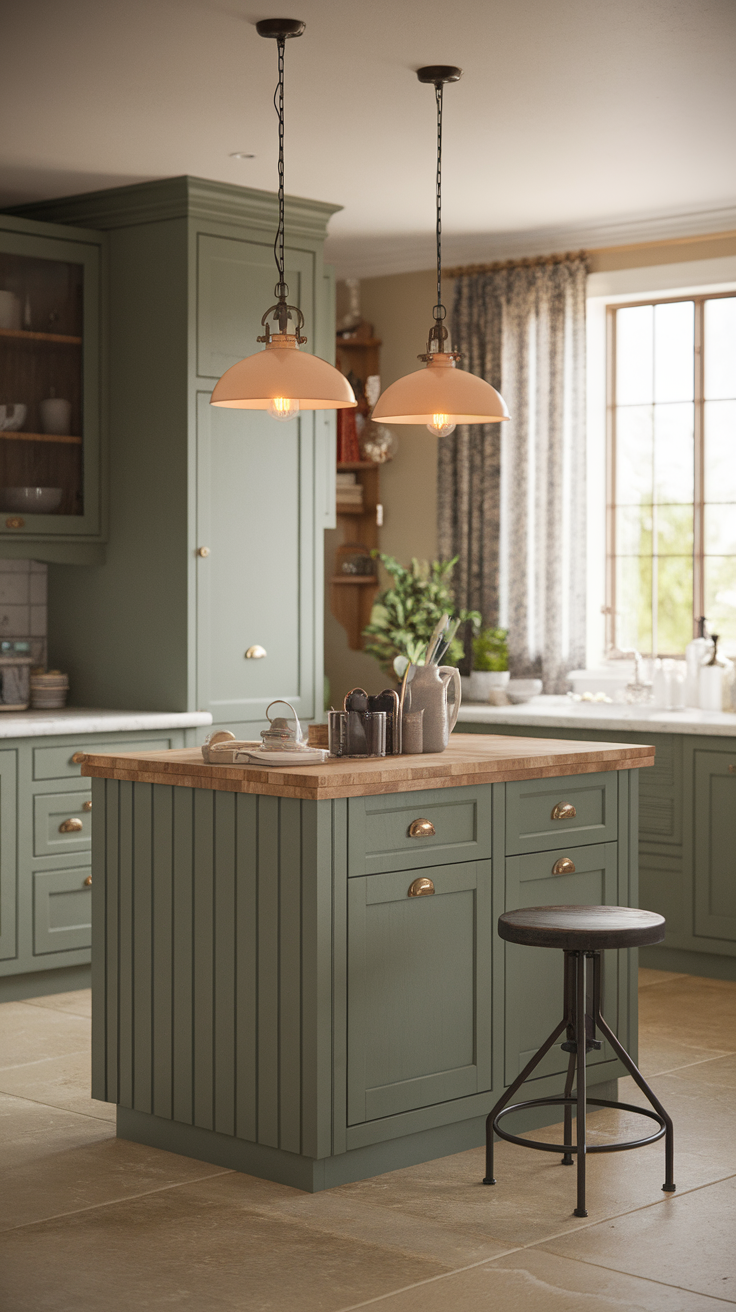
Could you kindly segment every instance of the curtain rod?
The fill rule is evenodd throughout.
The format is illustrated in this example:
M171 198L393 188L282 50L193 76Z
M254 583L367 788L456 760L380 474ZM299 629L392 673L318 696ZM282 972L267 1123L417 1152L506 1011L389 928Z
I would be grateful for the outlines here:
M528 257L524 257L499 261L458 266L445 270L445 277L457 277L492 272L519 267L531 267L549 264L556 264L576 259L587 259L589 252L583 250Z

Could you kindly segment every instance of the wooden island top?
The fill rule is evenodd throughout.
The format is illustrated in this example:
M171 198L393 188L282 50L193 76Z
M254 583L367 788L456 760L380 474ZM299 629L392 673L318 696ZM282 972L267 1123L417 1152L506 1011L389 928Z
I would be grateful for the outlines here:
M254 765L206 765L198 748L156 752L85 754L81 770L82 776L319 801L329 799L560 776L647 767L654 764L654 748L648 745L569 741L508 736L454 733L444 753L327 760L324 764L296 767L265 767Z

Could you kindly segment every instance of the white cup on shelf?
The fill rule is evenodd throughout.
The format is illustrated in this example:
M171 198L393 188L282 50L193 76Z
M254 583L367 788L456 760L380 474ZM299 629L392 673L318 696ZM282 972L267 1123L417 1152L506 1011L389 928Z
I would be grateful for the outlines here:
M71 410L71 403L67 400L55 397L51 397L40 402L40 409L43 433L50 435L66 435L70 434Z

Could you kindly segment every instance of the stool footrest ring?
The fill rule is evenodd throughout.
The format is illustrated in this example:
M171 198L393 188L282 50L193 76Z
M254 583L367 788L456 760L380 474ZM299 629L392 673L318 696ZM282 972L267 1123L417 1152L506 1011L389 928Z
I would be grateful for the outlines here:
M545 1143L511 1134L500 1128L498 1121L512 1112L532 1107L577 1105L577 1097L550 1096L542 1098L520 1102L502 1109L493 1122L493 1129L503 1140L538 1150L568 1154L577 1153L577 1144ZM631 1104L599 1098L587 1098L586 1103L594 1106L607 1107L629 1112L647 1117L657 1122L660 1127L656 1133L637 1140L601 1145L586 1145L585 1154L628 1150L658 1141L666 1134L666 1124L663 1117L655 1111Z

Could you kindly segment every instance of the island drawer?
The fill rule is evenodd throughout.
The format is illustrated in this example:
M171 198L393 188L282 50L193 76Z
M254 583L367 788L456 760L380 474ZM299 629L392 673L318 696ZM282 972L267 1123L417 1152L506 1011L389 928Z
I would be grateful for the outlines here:
M33 893L34 955L38 956L57 952L90 948L91 941L91 877L88 865L75 868L33 873Z
M33 801L34 823L34 857L44 857L62 853L83 852L90 848L91 832L91 800L89 790L82 792L66 792L51 794L35 794Z
M559 778L508 782L506 786L506 853L511 854L551 850L563 846L572 847L615 840L617 836L617 805L618 771L612 771Z
M491 784L477 787L460 787L352 798L348 801L348 873L351 877L487 858L491 857Z
M165 738L157 740L127 741L122 737L112 742L99 742L95 735L84 735L78 743L59 746L35 748L33 754L33 780L63 779L80 777L81 768L81 758L86 752L98 754L125 752L162 751L170 748L170 738Z

